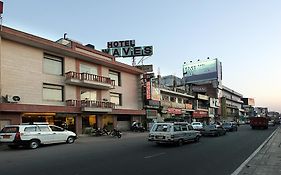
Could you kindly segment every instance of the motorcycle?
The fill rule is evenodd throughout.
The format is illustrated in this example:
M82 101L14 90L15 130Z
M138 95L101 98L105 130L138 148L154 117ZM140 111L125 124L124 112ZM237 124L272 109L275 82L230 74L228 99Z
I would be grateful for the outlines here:
M118 129L113 129L111 133L109 134L114 137L121 138L122 134L121 131L117 130Z
M99 129L101 128L96 128L98 129L92 129L91 134L94 136L101 136L106 134L107 136L108 134L104 132L106 131Z
M131 131L136 132L144 132L145 131L145 127L142 126L141 123L133 123L131 127Z

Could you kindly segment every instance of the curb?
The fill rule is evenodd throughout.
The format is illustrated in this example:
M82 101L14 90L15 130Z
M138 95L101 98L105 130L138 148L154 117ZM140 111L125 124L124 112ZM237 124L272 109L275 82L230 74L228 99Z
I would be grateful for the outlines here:
M246 165L247 164L251 161L249 160L252 160L257 153L263 148L276 133L279 128L278 126L273 133L257 148L242 164L230 175L238 175Z

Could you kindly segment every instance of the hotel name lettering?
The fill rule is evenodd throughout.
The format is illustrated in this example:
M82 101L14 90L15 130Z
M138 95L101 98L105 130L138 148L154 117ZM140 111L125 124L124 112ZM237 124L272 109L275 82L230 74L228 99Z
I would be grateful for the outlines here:
M135 46L135 40L126 40L124 41L112 41L107 43L107 49L102 49L102 52L112 55L116 57L127 57L146 56L151 56L153 53L153 46Z

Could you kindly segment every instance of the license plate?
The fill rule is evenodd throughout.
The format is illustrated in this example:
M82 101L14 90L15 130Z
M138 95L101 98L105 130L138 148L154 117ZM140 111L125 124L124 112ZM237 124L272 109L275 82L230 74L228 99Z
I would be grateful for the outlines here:
M3 135L3 139L9 139L10 137L10 135Z

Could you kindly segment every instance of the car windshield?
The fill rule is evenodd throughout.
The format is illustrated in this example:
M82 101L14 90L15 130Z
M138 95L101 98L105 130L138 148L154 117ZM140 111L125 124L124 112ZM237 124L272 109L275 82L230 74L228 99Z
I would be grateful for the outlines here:
M192 123L192 125L201 125L201 123L197 122L199 123Z
M19 128L17 127L4 127L0 132L3 133L15 133L19 131Z
M154 125L154 127L152 129L152 131L159 132L169 132L171 128L171 126L166 124L158 124Z

